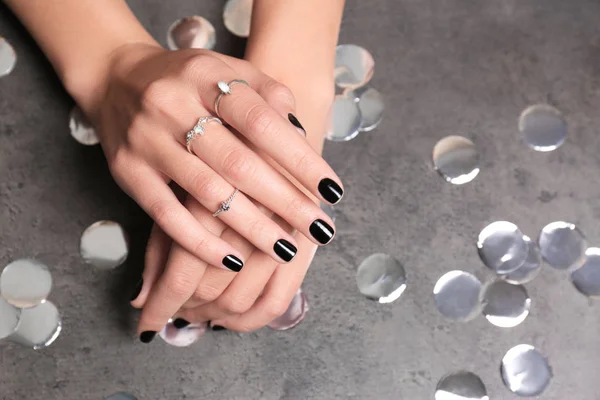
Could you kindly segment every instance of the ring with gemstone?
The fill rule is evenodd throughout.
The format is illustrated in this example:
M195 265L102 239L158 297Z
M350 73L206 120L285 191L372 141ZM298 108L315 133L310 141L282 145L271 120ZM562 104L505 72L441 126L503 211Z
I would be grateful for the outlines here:
M213 215L213 217L217 217L220 213L228 211L231 207L231 203L239 191L240 190L236 188L232 195L226 200L222 202L219 208Z
M193 139L197 136L202 136L206 129L205 125L213 121L218 123L222 125L222 120L216 117L208 116L210 117L201 117L193 128L193 129L189 131L186 135L186 145L188 152L193 154L191 146Z
M243 84L247 86L251 86L245 81L240 79L236 79L228 83L221 81L218 82L217 85L220 92L215 101L214 107L216 115L220 117L219 110L219 105L221 98L225 95L230 95L232 92L231 88L236 84Z

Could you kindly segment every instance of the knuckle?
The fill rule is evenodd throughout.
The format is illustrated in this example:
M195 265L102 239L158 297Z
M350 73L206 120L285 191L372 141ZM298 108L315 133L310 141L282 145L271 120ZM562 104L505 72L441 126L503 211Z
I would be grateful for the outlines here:
M287 200L285 211L285 215L291 216L300 215L307 215L310 213L309 208L307 202L297 196L293 196L293 197Z
M223 300L219 305L227 312L233 314L241 314L247 312L253 304L253 300L245 296L233 296L229 298Z
M221 186L214 177L213 174L207 171L200 171L195 173L193 177L190 180L190 189L198 193L199 197L211 201L221 198L221 192L222 194Z
M170 84L165 80L158 79L154 81L147 85L143 91L141 96L141 100L142 108L146 110L159 109L164 109L168 103L168 99L170 91Z
M222 289L214 286L208 285L199 285L194 294L194 299L203 301L204 302L211 302L218 298L222 294Z
M247 233L249 237L254 238L267 238L271 235L265 223L259 219L250 221L247 225Z
M223 167L226 174L228 176L235 181L242 181L250 178L254 175L256 168L256 163L253 157L244 149L236 149L227 154L223 161Z
M163 227L175 219L177 212L177 206L170 201L164 200L157 200L151 204L149 208L148 213L152 218L159 226Z
M296 159L293 164L297 171L306 171L310 170L313 165L315 165L313 157L309 154L307 153L303 153L296 157Z
M266 313L272 320L277 318L283 315L287 310L289 306L289 302L284 301L280 298L274 297L269 299L266 305Z
M286 86L274 80L269 80L265 86L265 97L267 97L269 103L274 102L288 104L293 106L295 103L295 99L293 94L291 90Z
M166 282L167 290L173 295L177 297L187 297L192 294L193 290L192 286L193 284L191 277L187 273L179 272L169 277Z
M248 111L245 118L247 134L252 135L258 135L270 129L274 120L271 117L271 111L268 105L262 103L258 103L251 107Z
M236 327L236 331L244 333L250 333L260 328L249 325L244 325L237 328Z

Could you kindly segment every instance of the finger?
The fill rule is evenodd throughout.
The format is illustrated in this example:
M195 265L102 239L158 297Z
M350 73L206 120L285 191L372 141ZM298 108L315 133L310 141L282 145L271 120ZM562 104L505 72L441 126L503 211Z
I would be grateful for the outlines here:
M163 144L162 155L158 167L178 183L198 200L206 209L216 211L221 207L221 203L231 198L228 210L219 214L219 219L234 229L257 248L275 258L277 262L282 263L289 262L296 255L295 239L269 218L262 213L243 193L236 193L235 188L210 167L197 157L186 152L177 142ZM210 134L220 126L226 135L237 141L235 137L223 127L216 123L210 123ZM194 139L192 146L206 136ZM213 143L218 147L220 143Z
M135 293L131 301L131 305L136 308L142 308L144 305L148 296L151 291L153 286L163 272L168 256L172 241L157 224L154 224L147 244L145 256L145 264L142 278L138 284L139 292Z

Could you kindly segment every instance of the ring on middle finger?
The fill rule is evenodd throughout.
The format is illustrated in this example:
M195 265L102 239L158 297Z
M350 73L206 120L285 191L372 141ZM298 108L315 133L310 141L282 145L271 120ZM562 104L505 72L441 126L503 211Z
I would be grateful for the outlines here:
M197 136L202 136L206 129L206 125L211 122L216 122L222 125L222 120L216 117L208 116L210 117L201 117L196 124L193 129L189 131L186 135L186 146L189 153L193 154L191 147L193 139Z
M224 95L232 95L232 87L236 84L243 84L249 86L248 82L240 79L235 79L228 83L221 81L218 82L217 85L220 92L216 99L214 104L215 114L220 117L219 106L221 99Z

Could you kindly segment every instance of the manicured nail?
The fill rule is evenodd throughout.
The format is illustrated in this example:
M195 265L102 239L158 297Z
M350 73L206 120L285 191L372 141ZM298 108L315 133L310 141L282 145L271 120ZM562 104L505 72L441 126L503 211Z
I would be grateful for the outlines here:
M343 195L343 191L341 187L335 182L328 178L324 178L326 179L321 180L318 186L319 192L325 200L332 204L336 204L342 199Z
M288 241L283 239L280 239L275 243L274 248L275 253L282 259L287 262L291 261L295 256L297 252L297 248Z
M214 331L219 331L226 330L226 328L222 326L219 325L215 325L210 328Z
M140 279L134 291L131 296L130 301L132 301L136 299L139 295L142 289L143 285L143 279Z
M173 321L173 327L174 325L177 329L181 329L186 327L191 324L190 323L190 322L182 318L178 318Z
M229 255L224 258L222 262L224 266L233 271L238 272L241 270L244 264L243 263L240 259L232 255Z
M311 234L318 242L322 244L326 244L330 242L334 236L335 232L332 227L328 225L325 221L318 219L311 224L309 230Z
M306 136L306 132L305 130L297 118L291 113L289 113L288 116L289 121L296 127L301 130L304 136Z
M146 343L150 343L155 337L157 333L156 331L144 331L140 336L140 338L141 342Z

